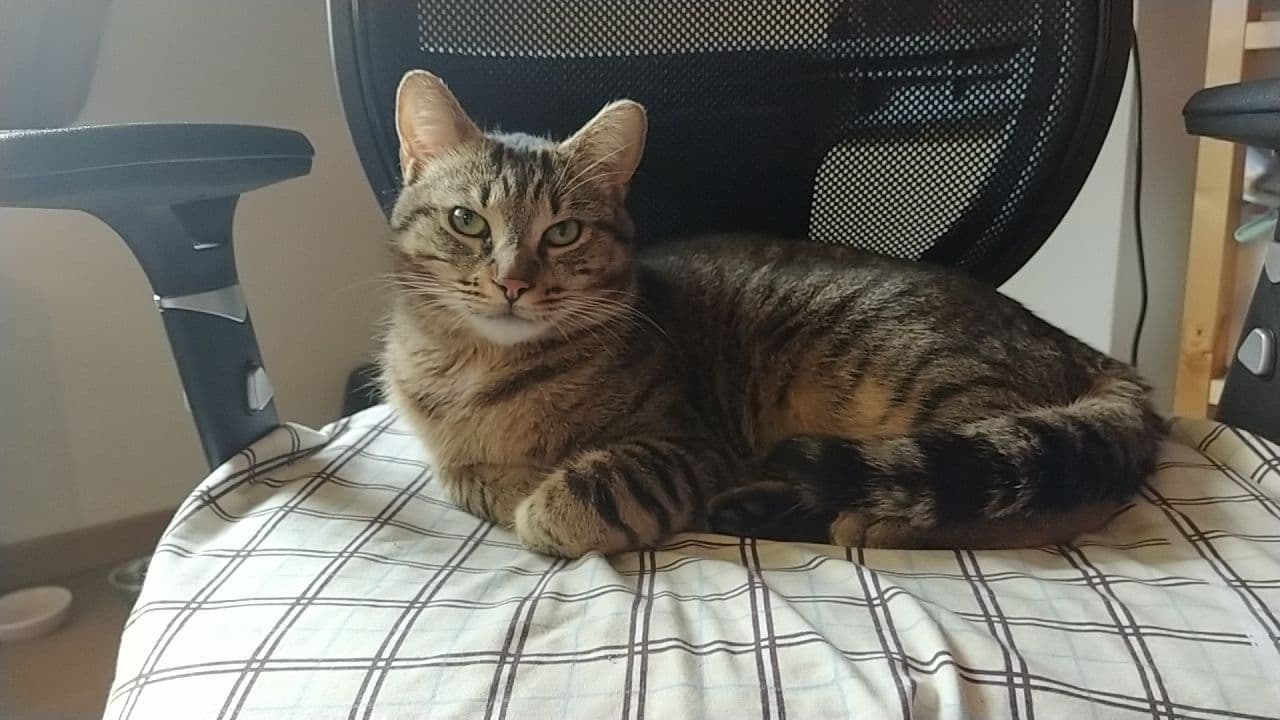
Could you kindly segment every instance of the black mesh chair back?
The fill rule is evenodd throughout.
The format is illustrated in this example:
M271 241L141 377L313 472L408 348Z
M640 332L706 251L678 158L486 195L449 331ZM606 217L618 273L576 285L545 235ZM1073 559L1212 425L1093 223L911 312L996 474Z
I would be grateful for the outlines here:
M720 231L764 232L857 246L887 255L961 268L994 284L1006 280L1041 246L1076 196L1102 144L1122 88L1130 39L1131 3L1127 0L585 0L330 0L333 55L348 122L368 176L385 209L390 207L398 187L394 92L403 72L420 67L442 76L480 126L566 136L612 99L628 96L648 106L650 121L649 146L632 188L631 205L642 242Z

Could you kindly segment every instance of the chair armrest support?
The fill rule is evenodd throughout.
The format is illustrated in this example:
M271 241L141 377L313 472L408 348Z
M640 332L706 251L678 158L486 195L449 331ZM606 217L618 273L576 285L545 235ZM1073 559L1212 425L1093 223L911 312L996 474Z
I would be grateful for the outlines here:
M1280 337L1280 234L1279 230L1268 248L1264 268L1260 274L1244 322L1242 337L1238 339L1218 407L1218 419L1280 443L1280 377L1277 373L1277 341ZM1210 88L1197 92L1183 109L1188 133L1280 151L1280 80L1267 79Z
M208 464L215 467L278 425L278 418L246 302L238 282L231 231L239 194L308 173L314 150L301 133L271 128L223 125L151 125L143 124L0 133L0 207L73 209L91 213L116 231L134 254L152 287Z

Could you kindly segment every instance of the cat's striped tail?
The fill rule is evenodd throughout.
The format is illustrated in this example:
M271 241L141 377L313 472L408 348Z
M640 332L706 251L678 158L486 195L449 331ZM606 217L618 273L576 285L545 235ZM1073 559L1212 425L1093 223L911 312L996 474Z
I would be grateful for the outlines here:
M739 525L772 516L778 523L778 503L763 501L771 492L792 506L786 511L823 524L848 511L874 519L895 519L918 528L962 525L1006 518L1023 518L1067 512L1090 503L1123 502L1133 495L1144 478L1154 470L1159 442L1164 434L1164 423L1150 405L1145 385L1129 377L1104 376L1083 396L1068 404L1023 411L952 427L923 430L914 435L864 442L825 436L797 436L778 444L765 461L761 494L753 503L748 487L732 492L746 503L719 503L712 513Z

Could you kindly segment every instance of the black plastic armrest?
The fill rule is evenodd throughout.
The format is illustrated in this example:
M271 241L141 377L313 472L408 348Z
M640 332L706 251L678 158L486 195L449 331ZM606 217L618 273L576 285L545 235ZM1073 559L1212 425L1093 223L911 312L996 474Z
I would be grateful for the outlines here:
M1280 150L1280 79L1267 79L1203 89L1193 95L1184 108L1184 121L1188 134L1211 137L1251 146Z
M314 150L304 136L294 131L252 126L185 124L137 124L0 132L0 207L75 209L93 214L119 233L140 263L154 291L190 408L209 464L218 465L279 424L270 388L236 272L231 232L235 206L241 193L309 173Z
M314 149L303 135L293 131L259 126L195 124L152 124L147 123L33 130L0 131L0 206L82 209L137 198L153 203L175 204L203 198L236 195L309 172Z

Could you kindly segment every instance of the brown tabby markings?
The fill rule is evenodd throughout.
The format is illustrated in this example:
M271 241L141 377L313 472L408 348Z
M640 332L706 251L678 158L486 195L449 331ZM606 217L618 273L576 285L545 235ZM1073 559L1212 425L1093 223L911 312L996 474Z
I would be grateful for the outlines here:
M387 394L432 452L441 480L462 508L508 526L533 550L570 556L654 545L685 529L707 529L788 539L899 547L1016 546L1062 541L1101 525L1151 469L1162 426L1133 371L1062 333L991 290L962 277L837 248L745 237L714 238L635 251L624 195L643 148L646 121L641 106L625 101L609 105L572 138L560 143L522 135L484 136L437 77L415 71L400 86L397 111L406 184L393 216L397 296L381 362Z

